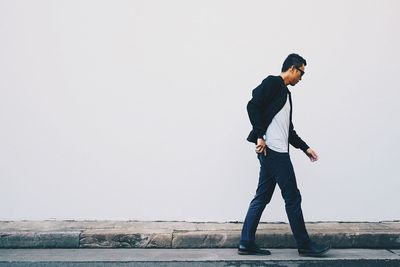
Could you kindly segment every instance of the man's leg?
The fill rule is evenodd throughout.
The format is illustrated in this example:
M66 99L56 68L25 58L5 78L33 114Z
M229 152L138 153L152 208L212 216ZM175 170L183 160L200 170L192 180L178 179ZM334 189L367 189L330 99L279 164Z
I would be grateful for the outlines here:
M300 192L297 186L296 179L293 167L288 153L286 156L282 156L280 157L276 167L276 180L281 190L282 197L284 198L286 211L289 221L291 229L298 246L302 246L310 244L310 239L306 229L302 212L301 205L301 200L302 200Z
M246 215L241 234L240 244L246 246L252 246L255 242L255 236L256 230L258 225L263 211L266 205L270 202L276 185L276 181L274 177L272 163L268 155L267 157L259 153L257 156L260 162L260 167L258 187L257 186L256 194L250 204Z

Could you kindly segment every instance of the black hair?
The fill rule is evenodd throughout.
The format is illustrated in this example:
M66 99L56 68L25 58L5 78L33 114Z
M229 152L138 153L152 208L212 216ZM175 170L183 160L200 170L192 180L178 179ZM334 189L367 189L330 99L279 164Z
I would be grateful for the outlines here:
M287 71L290 67L294 65L295 67L299 68L304 64L305 67L307 64L305 59L299 55L294 53L291 54L289 54L287 58L285 60L282 66L282 72L283 72Z

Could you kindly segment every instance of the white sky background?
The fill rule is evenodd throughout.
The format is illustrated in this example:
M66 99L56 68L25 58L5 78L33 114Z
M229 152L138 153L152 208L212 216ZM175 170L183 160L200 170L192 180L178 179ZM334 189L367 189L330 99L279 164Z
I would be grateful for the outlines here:
M302 198L303 213L306 221L372 221L400 219L398 159L400 128L398 124L399 105L400 41L400 3L396 1L180 1L0 1L0 220L32 219L116 219L214 221L243 221L249 204L256 191L259 164L252 144L246 141L251 126L247 116L246 105L254 88L269 74L279 75L283 60L289 53L296 52L305 57L308 63L303 80L296 87L290 87L293 99L293 122L297 133L320 155L320 160L313 163L300 151L291 146L291 156ZM278 185L272 200L265 210L261 221L287 221L283 200Z

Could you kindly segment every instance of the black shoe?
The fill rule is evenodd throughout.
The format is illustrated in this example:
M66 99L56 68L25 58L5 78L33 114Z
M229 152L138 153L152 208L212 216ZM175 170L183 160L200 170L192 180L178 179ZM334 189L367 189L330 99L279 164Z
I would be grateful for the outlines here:
M317 244L317 243L312 242L306 247L299 247L298 249L298 253L302 256L308 256L317 257L322 255L329 251L331 247L330 246L330 245Z
M255 245L249 246L239 245L238 252L238 254L243 255L271 255L271 253L270 251L265 249L261 249L259 246L254 244Z

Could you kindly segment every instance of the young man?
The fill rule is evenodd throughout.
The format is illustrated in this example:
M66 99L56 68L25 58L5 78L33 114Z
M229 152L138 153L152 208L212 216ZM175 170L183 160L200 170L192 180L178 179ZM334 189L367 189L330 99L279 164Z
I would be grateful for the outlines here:
M255 233L263 211L265 207L271 200L276 184L280 187L291 229L297 243L299 255L308 256L318 256L327 252L331 246L317 244L311 241L305 227L301 206L301 195L296 183L295 173L289 155L289 144L300 149L309 157L312 162L318 160L318 154L312 149L296 134L292 121L292 103L291 94L286 85L295 86L301 79L305 72L306 60L297 54L290 54L283 63L281 74L277 76L269 76L257 87L252 91L252 99L248 102L247 109L250 121L253 127L247 140L256 144L255 148L260 165L259 180L256 194L250 204L243 226L238 251L241 255L254 254L271 255L270 251L260 248L255 242Z

